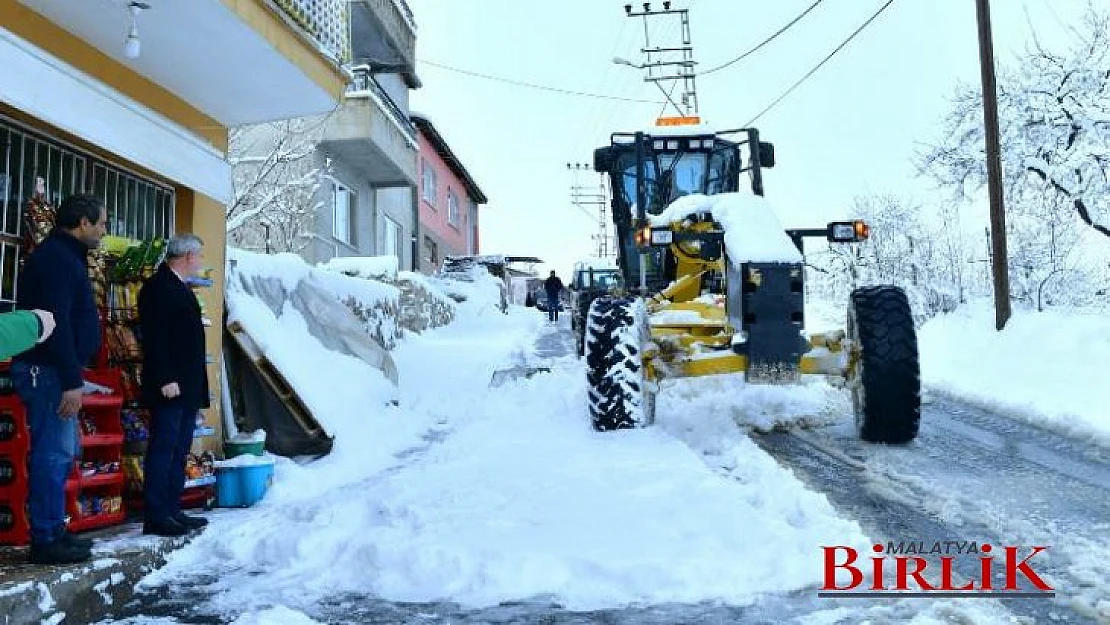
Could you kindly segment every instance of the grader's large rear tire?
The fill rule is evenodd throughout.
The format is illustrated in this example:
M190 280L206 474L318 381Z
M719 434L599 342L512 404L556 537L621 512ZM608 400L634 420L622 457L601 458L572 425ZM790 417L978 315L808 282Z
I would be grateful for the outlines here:
M643 365L643 348L651 338L644 300L618 299L605 296L592 301L585 323L585 351L590 412L594 430L603 431L644 427L654 422L655 397Z
M864 441L897 444L909 443L917 436L920 422L920 376L916 335L908 299L903 289L893 286L875 286L855 289L850 296L847 335L860 351L849 381L859 435Z

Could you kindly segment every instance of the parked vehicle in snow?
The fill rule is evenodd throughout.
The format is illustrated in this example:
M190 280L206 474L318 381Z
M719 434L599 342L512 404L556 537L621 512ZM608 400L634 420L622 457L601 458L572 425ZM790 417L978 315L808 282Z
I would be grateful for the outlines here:
M579 357L584 356L584 344L585 322L590 306L594 299L606 295L618 295L623 293L623 279L615 258L586 258L575 263L570 288L571 327L575 335L576 352Z

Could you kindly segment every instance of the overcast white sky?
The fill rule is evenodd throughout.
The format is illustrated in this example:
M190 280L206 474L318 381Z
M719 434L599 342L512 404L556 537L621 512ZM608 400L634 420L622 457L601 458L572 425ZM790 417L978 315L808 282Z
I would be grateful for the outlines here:
M847 217L853 196L876 191L928 197L929 183L917 177L910 161L920 144L933 138L957 82L977 83L979 77L974 0L895 0L894 4L806 83L755 124L776 147L777 166L765 176L766 196L776 205L786 226L820 226L829 220ZM593 148L608 144L610 132L650 127L662 107L557 94L489 81L417 63L424 87L412 94L412 109L428 114L491 200L480 212L482 252L539 256L566 279L575 258L593 254L596 222L571 205L569 162L591 163ZM574 90L653 100L661 94L636 69L611 64L614 55L639 61L643 37L642 21L625 17L622 0L408 0L418 23L417 58L468 70ZM698 81L701 117L721 129L743 125L816 64L885 2L881 0L826 0L799 23L750 58ZM674 0L675 8L690 8L695 57L704 69L727 61L765 38L811 5L813 0ZM996 55L1005 64L1030 42L1030 22L1043 42L1059 41L1066 33L1064 25L1082 12L1087 0L993 0ZM678 26L666 21L657 25L657 37ZM597 181L593 171L582 174L581 182Z

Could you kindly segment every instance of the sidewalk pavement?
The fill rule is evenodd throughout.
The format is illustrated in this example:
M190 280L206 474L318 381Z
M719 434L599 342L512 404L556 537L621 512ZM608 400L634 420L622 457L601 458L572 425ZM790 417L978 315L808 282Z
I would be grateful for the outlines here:
M35 623L64 624L87 624L102 620L132 598L135 586L145 575L163 565L169 553L185 545L190 538L164 538L142 535L142 523L130 523L81 535L95 539L92 560L83 564L53 566L31 565L26 563L27 547L0 547L0 625L19 625Z

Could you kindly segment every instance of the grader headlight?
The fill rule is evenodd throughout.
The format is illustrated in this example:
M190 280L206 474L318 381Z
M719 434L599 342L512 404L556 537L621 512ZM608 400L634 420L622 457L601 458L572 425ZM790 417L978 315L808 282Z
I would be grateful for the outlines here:
M856 220L854 223L854 227L857 239L861 241L867 239L870 233L870 228L868 224L861 220Z
M657 247L668 246L674 242L674 232L669 228L657 228L645 227L636 230L634 236L635 244L639 247Z
M651 229L651 246L666 246L672 244L674 238L672 229Z
M830 242L841 243L847 243L860 242L866 240L869 236L870 232L870 228L868 224L862 220L856 220L849 222L833 222L828 224L828 230L827 237Z

